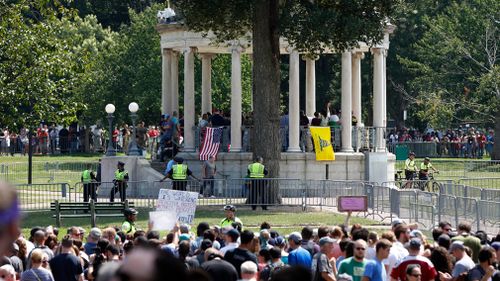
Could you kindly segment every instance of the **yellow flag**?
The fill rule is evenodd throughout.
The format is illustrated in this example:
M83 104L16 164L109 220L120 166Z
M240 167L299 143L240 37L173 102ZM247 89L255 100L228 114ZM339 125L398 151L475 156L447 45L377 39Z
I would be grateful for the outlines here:
M335 160L335 157L331 140L331 136L330 127L310 127L311 134L313 138L314 145L316 156L316 161L331 161Z

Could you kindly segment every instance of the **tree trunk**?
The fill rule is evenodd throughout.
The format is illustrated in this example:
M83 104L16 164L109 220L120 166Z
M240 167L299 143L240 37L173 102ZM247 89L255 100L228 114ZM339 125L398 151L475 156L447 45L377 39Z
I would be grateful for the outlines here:
M269 173L268 177L279 177L279 164L281 148L279 133L280 77L280 71L279 67L280 59L278 25L278 0L256 0L253 18L253 88L253 98L255 137L252 145L254 156L262 156ZM274 196L276 200L278 196Z
M498 109L496 113L496 118L494 134L494 143L493 152L491 158L493 160L500 160L500 109Z

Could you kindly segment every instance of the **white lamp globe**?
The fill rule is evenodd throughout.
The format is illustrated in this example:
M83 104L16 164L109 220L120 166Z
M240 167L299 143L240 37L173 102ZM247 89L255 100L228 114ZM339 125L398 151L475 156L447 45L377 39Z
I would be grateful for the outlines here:
M107 104L105 107L105 111L109 114L111 114L115 112L115 106L112 104Z
M136 113L138 111L139 107L137 103L133 102L131 103L130 103L128 107L130 112L132 113Z

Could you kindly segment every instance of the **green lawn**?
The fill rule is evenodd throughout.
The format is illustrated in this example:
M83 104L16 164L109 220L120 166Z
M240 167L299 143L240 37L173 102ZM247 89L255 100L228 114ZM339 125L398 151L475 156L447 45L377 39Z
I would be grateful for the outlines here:
M300 231L303 226L309 225L315 227L322 225L336 225L344 223L345 216L329 212L320 212L313 211L303 212L298 208L280 208L280 210L271 210L266 212L259 210L255 211L247 210L238 210L237 215L242 221L245 227L254 231L258 230L260 225L263 221L267 221L281 233L287 234L293 231ZM24 235L29 235L30 228L37 226L46 226L55 224L55 219L52 218L52 212L27 212L22 221L22 231ZM224 215L223 211L219 208L211 207L199 207L195 213L194 228L200 222L204 221L212 225L219 224ZM70 219L63 219L61 229L60 238L67 228L71 226L76 225L84 228L88 231L91 227L89 218L72 218ZM120 218L98 218L98 227L102 228L108 226L120 226L123 220ZM144 209L138 208L139 213L137 224L139 228L147 229L148 213L151 209ZM354 217L350 219L350 224L359 223L363 225L379 225L380 222L361 218Z

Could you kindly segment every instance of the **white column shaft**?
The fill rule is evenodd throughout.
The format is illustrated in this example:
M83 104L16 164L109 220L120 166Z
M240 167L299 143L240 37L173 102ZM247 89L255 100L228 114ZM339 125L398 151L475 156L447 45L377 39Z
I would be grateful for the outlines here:
M306 65L306 114L309 118L310 117L314 116L314 112L316 111L315 104L316 106L316 88L315 65L315 60L307 58L305 59Z
M162 49L162 89L161 110L162 114L171 114L171 61L171 51L167 49Z
M383 112L384 108L383 104L384 100L383 93L384 89L383 80L384 67L383 58L383 50L379 48L372 49L373 57L373 88L373 124L376 133L375 146L375 151L385 151L385 145L383 141L383 136L381 132L381 128L383 127L383 120L384 116Z
M299 78L299 54L296 50L292 50L290 54L289 73L289 124L288 128L289 132L289 143L288 152L300 152L301 150L299 144L300 138L299 115L300 111Z
M203 54L201 55L202 61L202 96L201 117L204 113L211 112L212 112L211 88L211 62L212 56L209 54Z
M361 62L362 54L358 53L354 53L352 57L352 106L353 116L356 117L357 122L357 126L361 125L362 121L361 116L362 118L361 95Z
M195 123L194 121L195 115L194 84L194 54L193 49L189 48L185 50L184 57L184 151L194 151L194 134L193 127Z
M171 109L172 113L174 111L179 112L179 88L178 81L179 77L178 72L178 67L179 53L177 52L172 52L171 61L171 97L172 95L171 104L172 104Z
M352 56L351 52L342 52L341 67L341 124L342 128L341 137L342 143L341 147L341 151L346 152L353 152L352 143L352 79L352 69L351 71L352 64L351 60Z
M232 48L231 63L231 145L230 152L241 152L242 145L241 138L242 110L242 96L241 73L241 49L236 46Z

